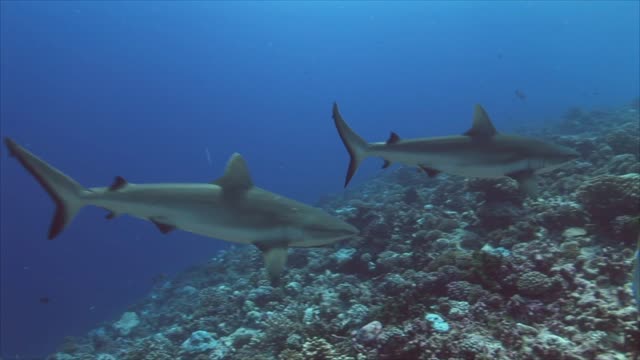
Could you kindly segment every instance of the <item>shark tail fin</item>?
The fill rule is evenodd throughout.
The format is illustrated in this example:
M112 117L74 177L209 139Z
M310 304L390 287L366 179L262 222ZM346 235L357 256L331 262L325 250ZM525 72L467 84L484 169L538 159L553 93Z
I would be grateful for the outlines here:
M334 103L333 108L333 118L339 134L346 148L350 155L350 161L347 172L344 186L346 187L355 173L360 163L367 155L369 144L351 129L341 116L337 103Z
M56 210L49 231L48 238L53 239L63 230L66 225L70 223L77 213L86 203L82 196L90 191L60 171L45 162L9 138L5 138L5 143L9 151L10 155L15 157L25 168L41 185L51 197L56 204Z

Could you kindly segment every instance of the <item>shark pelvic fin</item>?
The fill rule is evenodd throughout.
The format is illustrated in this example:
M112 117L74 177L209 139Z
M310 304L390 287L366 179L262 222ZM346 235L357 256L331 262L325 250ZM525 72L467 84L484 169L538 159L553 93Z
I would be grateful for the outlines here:
M472 126L469 130L463 134L475 138L489 138L495 135L497 132L490 119L488 115L481 105L476 104L474 112L474 116Z
M224 175L215 181L214 184L221 186L226 191L245 191L252 187L253 183L248 168L244 159L239 153L234 153L230 158L225 169Z
M115 191L120 189L126 186L129 183L121 176L116 176L112 184L110 185L109 190L111 191Z
M531 170L525 170L521 171L515 172L506 175L512 178L518 182L520 189L528 195L535 198L538 194L538 190L537 177L535 173Z
M175 226L162 222L163 218L150 218L149 220L154 223L161 233L166 234L167 234L172 231L175 230Z
M424 165L419 165L419 168L423 171L430 177L434 177L438 175L441 171L428 167Z
M272 283L276 283L278 280L285 267L287 259L288 247L286 246L279 246L275 247L258 247L263 251L263 255L265 263L267 274L269 278Z

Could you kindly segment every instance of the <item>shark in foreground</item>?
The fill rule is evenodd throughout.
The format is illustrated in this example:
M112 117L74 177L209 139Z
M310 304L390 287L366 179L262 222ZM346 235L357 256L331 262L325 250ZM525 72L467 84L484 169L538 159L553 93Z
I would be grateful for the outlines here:
M468 177L492 178L506 176L517 180L522 190L531 195L535 195L537 191L536 175L556 168L566 162L576 158L580 155L574 150L563 146L547 143L536 139L513 135L506 135L497 132L487 114L480 105L476 105L472 127L462 135L429 138L401 139L396 133L392 133L386 142L368 143L353 131L341 116L338 106L334 102L333 109L333 119L340 136L351 157L345 181L346 187L362 161L367 157L380 157L384 159L383 169L395 162L418 167L432 177L441 172Z
M179 229L205 236L243 244L255 244L263 253L268 276L275 283L285 267L288 247L315 247L358 236L359 230L353 226L318 209L254 186L244 159L237 152L230 157L223 176L212 183L133 184L118 176L110 187L85 188L75 181L6 137L5 142L10 152L46 190L57 206L49 231L48 238L53 239L69 224L80 209L88 204L109 210L107 220L123 214L150 221L164 234Z

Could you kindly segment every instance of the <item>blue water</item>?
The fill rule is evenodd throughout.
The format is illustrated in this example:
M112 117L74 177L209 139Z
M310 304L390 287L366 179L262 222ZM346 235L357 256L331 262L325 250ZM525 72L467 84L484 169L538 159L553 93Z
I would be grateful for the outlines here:
M468 129L474 103L483 103L499 131L559 118L568 106L607 107L628 102L639 94L639 2L592 2L548 3L528 2L378 3L94 2L0 2L0 130L88 187L108 185L117 174L133 182L207 182L219 176L229 155L237 150L247 158L256 185L311 204L324 194L341 192L348 158L329 117L332 101L338 101L346 121L367 140L385 140L390 129L409 137L460 133ZM107 222L101 209L85 209L57 240L45 240L54 207L47 194L2 148L1 152L1 243L1 357L30 357L51 353L66 335L82 335L102 321L112 320L151 289L153 276L162 273L173 274L194 264L202 263L228 244L182 232L163 235L149 223L123 217ZM354 185L378 173L380 161L368 160L355 177ZM513 94L516 89L527 94L524 102ZM40 297L50 297L50 304L40 304Z

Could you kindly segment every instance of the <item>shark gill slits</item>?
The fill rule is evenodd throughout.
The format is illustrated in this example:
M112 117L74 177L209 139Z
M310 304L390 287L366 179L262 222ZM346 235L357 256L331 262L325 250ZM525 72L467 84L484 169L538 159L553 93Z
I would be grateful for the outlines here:
M120 189L126 186L129 183L121 176L116 176L112 184L110 185L109 190L111 191L115 191Z

